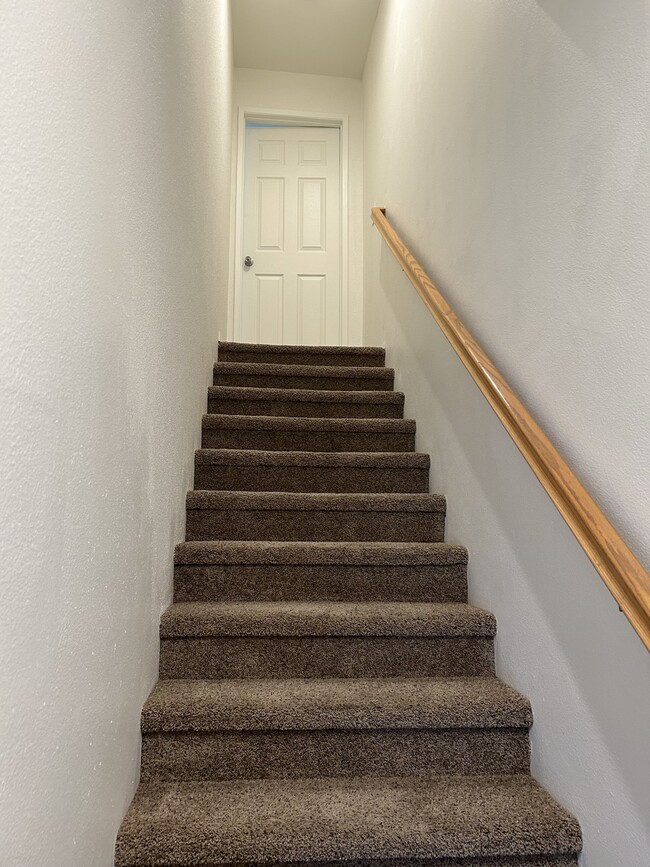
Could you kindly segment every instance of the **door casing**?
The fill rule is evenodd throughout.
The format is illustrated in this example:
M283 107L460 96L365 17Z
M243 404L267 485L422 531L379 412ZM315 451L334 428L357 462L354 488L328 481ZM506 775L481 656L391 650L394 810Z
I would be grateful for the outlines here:
M340 244L341 255L340 272L340 341L342 345L347 345L349 330L348 230L348 189L349 143L348 116L337 115L239 107L237 121L237 146L236 155L234 235L230 288L228 299L228 316L227 337L232 341L235 333L235 322L239 321L242 280L244 198L244 174L246 127L247 122L283 124L289 126L316 126L338 128L340 132L340 229L341 233Z

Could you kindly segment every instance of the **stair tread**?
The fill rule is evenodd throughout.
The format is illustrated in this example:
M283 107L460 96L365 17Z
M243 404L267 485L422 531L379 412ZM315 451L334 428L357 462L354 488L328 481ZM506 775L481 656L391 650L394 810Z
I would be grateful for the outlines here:
M257 377L274 376L300 377L347 378L362 378L384 380L394 380L394 369L383 367L371 367L335 365L305 365L258 362L215 362L213 369L215 374L226 373L230 375L253 375Z
M269 862L455 857L573 853L580 850L581 838L578 822L529 776L523 775L384 778L369 777L209 782L158 782L141 784L121 828L116 849L117 867L146 864L163 865Z
M516 691L494 677L467 677L463 678L399 678L248 680L160 680L144 705L141 731L298 730L334 729L429 728L447 729L462 728L527 728L533 723L529 701Z
M400 636L408 637L441 636L493 636L496 632L496 620L491 613L464 603L392 602L246 602L181 602L170 605L161 617L160 632L162 638L222 636Z
M404 393L391 391L355 390L346 391L338 390L326 390L279 388L259 388L243 386L208 386L208 396L211 401L226 398L253 401L267 401L271 400L322 403L368 403L401 405L404 399Z
M383 357L385 351L382 347L364 346L349 346L280 344L259 344L230 341L219 341L219 352L240 351L267 353L275 352L285 354L310 354L333 355L350 354L362 356L373 355L379 355Z
M282 510L298 511L403 512L417 512L424 513L445 511L446 505L445 497L439 494L367 493L295 493L279 492L194 490L187 493L186 502L188 510L212 509L217 510L269 511Z
M297 466L306 467L368 467L429 469L430 459L428 454L409 452L318 452L296 451L273 451L245 449L214 448L216 449L200 449L195 452L195 460L197 464L212 465Z
M388 565L403 566L426 565L466 565L468 561L467 549L461 546L443 542L394 542L252 541L195 541L179 543L175 549L174 561L176 565L245 564L267 564L381 566Z
M202 421L203 428L210 429L237 428L241 429L328 432L404 433L415 433L416 425L413 419L368 418L287 417L283 416L258 416L227 414L205 414ZM262 390L266 396L272 390ZM375 396L377 392L369 392Z

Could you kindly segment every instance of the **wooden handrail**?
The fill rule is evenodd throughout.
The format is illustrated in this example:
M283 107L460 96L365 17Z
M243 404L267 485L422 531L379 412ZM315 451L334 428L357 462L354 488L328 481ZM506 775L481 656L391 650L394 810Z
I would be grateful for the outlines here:
M473 337L467 330L387 220L384 209L376 207L371 210L372 220L407 276L421 297L442 331L537 477L646 647L650 651L650 577L600 510L563 459Z

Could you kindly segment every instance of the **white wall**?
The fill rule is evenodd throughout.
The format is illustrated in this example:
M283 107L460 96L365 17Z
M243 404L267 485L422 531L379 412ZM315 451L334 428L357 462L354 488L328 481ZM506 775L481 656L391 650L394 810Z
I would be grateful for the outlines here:
M197 443L219 323L225 323L231 148L231 57L228 2L116 1L90 4L84 0L23 0L0 8L0 262L0 361L2 375L0 535L3 561L0 582L0 732L2 864L8 867L112 866L115 834L133 792L139 772L139 713L157 674L158 620L170 600L173 545L184 533L184 495L191 482L193 451Z
M386 205L390 219L570 462L637 555L650 567L650 339L650 300L646 281L650 263L649 136L647 4L641 0L575 0L571 3L554 0L383 0L365 71L365 206ZM533 699L534 772L581 820L585 836L584 867L646 867L650 861L650 658L557 513L367 220L364 342L385 344L407 395L407 413L418 418L419 449L433 453L432 487L449 495L448 538L469 546L471 598L498 614L498 671Z
M329 76L297 74L253 69L237 68L235 72L234 87L234 107L276 109L348 116L349 122L349 172L348 181L349 233L349 265L348 344L361 344L362 328L363 281L363 98L361 80ZM231 301L231 335L234 329L233 306Z

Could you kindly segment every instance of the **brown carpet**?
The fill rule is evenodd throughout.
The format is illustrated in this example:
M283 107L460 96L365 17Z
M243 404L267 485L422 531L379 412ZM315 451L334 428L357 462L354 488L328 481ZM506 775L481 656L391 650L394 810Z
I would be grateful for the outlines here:
M211 414L203 417L203 449L256 449L290 451L297 449L308 452L412 452L415 447L415 421L402 419L328 418L253 416L245 415Z
M208 413L234 415L307 417L312 418L403 418L404 394L388 391L347 391L259 387L225 386L213 386L208 389Z
M274 491L316 493L426 493L429 486L429 455L405 452L399 453L274 451L215 448L198 450L195 457L195 486L203 490L260 491Z
M308 867L575 867L581 844L580 827L531 777L528 733L533 717L528 701L494 676L494 616L467 603L467 551L444 542L445 498L428 492L429 457L414 452L415 422L403 419L403 396L392 393L393 377L379 348L270 346L221 343L203 426L203 447L195 455L195 488L187 497L187 541L175 548L174 603L161 618L160 680L143 709L141 784L118 834L116 867L214 867L227 864Z
M330 390L351 391L376 390L393 390L394 370L382 367L315 366L311 365L219 362L214 365L213 382L215 386L237 386L259 388Z

